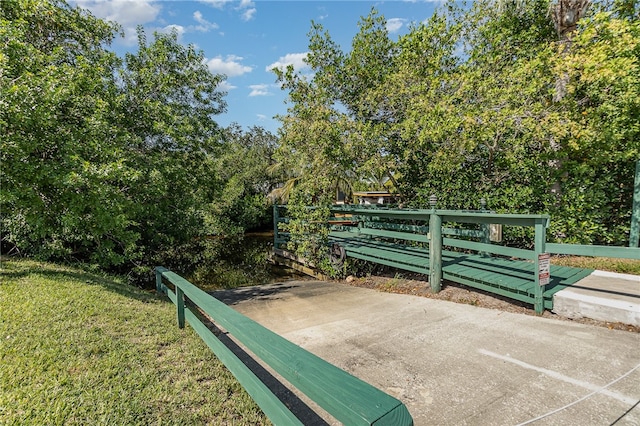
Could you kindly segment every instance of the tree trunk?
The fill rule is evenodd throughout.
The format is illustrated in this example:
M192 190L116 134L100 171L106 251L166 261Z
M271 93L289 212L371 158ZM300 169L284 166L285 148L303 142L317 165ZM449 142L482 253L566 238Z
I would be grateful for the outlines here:
M591 0L558 0L555 4L551 5L550 13L561 44L563 45L563 55L565 55L570 51L572 33L576 30L578 21L585 15ZM555 84L555 89L553 99L554 102L560 102L567 95L567 86L569 82L569 76L567 72L557 77ZM561 182L555 181L551 187L551 193L555 195L559 203L562 193ZM549 164L554 170L560 170L563 164L562 159L558 157ZM551 148L558 154L561 147L556 141L551 140Z

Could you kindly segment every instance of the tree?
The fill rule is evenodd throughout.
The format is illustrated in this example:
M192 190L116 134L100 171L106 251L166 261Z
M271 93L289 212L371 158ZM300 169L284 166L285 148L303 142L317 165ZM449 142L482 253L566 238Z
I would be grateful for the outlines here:
M268 171L274 163L273 154L277 146L277 137L261 127L255 126L243 131L238 124L233 124L224 130L224 141L218 149L219 153L213 161L213 165L219 188L214 199L210 201L205 217L208 234L223 235L242 233L246 230L255 229L268 225L272 227L270 207L267 196L276 186L279 178Z
M620 243L626 241L631 212L635 161L640 157L640 32L640 22L614 10L600 9L579 23L568 51L561 45L554 61L556 75L567 75L566 96L559 102L562 108L561 125L556 127L556 138L561 142L557 157L563 160L559 171L563 193L561 201L554 212L564 219L552 230L558 238L579 242Z
M491 2L475 2L469 10L451 8L446 17L430 20L429 25L417 29L406 37L408 61L405 69L421 69L410 67L420 46L411 40L430 40L431 51L437 48L439 38L446 41L440 55L444 60L433 63L434 77L424 75L413 77L417 87L425 87L424 92L413 98L409 107L410 114L403 124L405 131L405 147L409 160L402 174L410 179L405 183L415 189L419 205L426 205L429 194L436 193L447 208L478 208L480 198L486 198L492 207L508 211L537 211L544 205L548 179L548 169L539 167L549 150L550 133L547 127L554 114L549 107L551 78L547 63L551 53L547 43L553 36L552 24L545 18L546 2L527 2L528 7L524 11L511 4L496 10ZM452 58L456 43L464 46L464 60Z
M219 145L220 133L212 116L225 110L222 92L217 89L222 77L210 73L203 60L203 54L192 47L179 45L176 34L156 34L152 43L147 43L144 32L140 29L138 54L128 54L123 61L107 49L118 28L60 0L39 1L0 2L0 120L1 132L0 207L2 214L0 233L4 245L22 253L51 259L84 260L106 267L152 264L154 255L166 247L188 241L202 232L204 211L217 192L212 159Z
M81 10L69 8L65 3L58 1L41 1L0 2L0 91L1 185L0 208L2 212L1 234L3 242L22 252L57 258L82 258L108 265L122 263L139 236L129 226L133 223L127 213L134 203L122 192L136 181L135 173L126 168L122 154L123 137L115 125L113 111L117 90L114 74L119 64L117 57L104 48L114 36L117 28Z
M193 45L183 46L178 42L177 33L155 33L153 41L149 42L142 28L138 28L138 52L125 54L124 66L119 73L121 84L117 108L119 125L127 134L126 156L127 166L137 171L140 184L130 187L128 195L137 203L131 214L137 232L141 235L140 244L148 254L157 252L160 248L184 243L201 234L206 207L217 195L217 182L212 157L218 154L223 135L213 117L225 110L224 93L217 90L223 76L211 74L204 62L203 52L196 50Z
M552 213L553 220L549 235L556 240L574 242L619 243L626 240L634 162L638 157L638 21L637 1L622 0L589 6L587 1L550 1L499 2L484 0L462 8L451 1L426 22L414 26L394 43L384 29L384 19L374 11L362 20L349 53L342 52L320 25L312 25L308 62L314 71L310 77L289 71L278 76L290 93L291 108L283 119L281 157L286 158L296 171L307 204L332 185L327 173L337 177L339 170L350 170L357 180L384 172L399 179L396 185L413 207L425 206L431 193L438 194L440 206L447 208L478 208L480 197L487 199L491 208L499 211ZM528 244L524 236L506 234L509 242ZM561 185L564 191L551 192L554 181Z

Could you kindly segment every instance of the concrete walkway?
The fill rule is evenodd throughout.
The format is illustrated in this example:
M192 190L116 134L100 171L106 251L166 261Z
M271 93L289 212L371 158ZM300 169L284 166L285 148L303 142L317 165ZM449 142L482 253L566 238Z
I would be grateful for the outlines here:
M301 281L238 289L213 294L234 308L293 342L400 399L406 404L417 425L515 425L519 424L554 425L640 425L640 334L569 322L510 313L414 296L386 293L341 284L313 281Z
M583 317L610 322L619 322L636 326L640 326L640 276L600 271L594 271L592 274L569 287L554 294L553 312L568 318L578 318Z

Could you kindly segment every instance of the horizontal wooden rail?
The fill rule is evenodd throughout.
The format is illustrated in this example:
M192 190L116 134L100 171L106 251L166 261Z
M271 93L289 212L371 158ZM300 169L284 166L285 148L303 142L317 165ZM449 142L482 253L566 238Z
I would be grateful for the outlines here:
M375 216L383 218L404 219L411 219L415 220L428 221L430 216L434 214L440 216L443 222L454 222L484 224L499 224L515 226L532 226L542 223L546 228L550 218L548 215L538 214L502 214L485 211L472 211L429 209L398 209L390 210L375 208L365 208L353 206L331 206L329 210L333 213L347 213L364 216Z
M275 424L284 424L299 425L303 424L269 389L243 362L209 330L190 309L186 308L184 312L184 317L200 337L241 384L270 420ZM157 290L166 295L177 306L181 305L176 294L162 284L161 279ZM155 272L161 274L169 271L159 266ZM179 326L184 325L178 317Z
M450 238L443 238L443 245L481 252L485 252L510 257L512 257L530 260L536 260L537 258L535 251L502 246L497 245Z
M563 286L570 285L581 279L582 270L575 271L550 265L548 254L560 254L586 256L597 256L626 259L640 259L640 248L560 244L546 243L546 232L551 216L543 214L501 214L485 210L401 209L376 206L348 205L329 206L329 211L336 216L350 217L352 226L331 227L330 242L344 247L347 256L410 271L429 274L429 282L433 292L440 291L442 277L468 285L491 291L504 295L533 304L536 312L542 313L545 307L552 308L552 295ZM491 243L491 228L493 224L533 228L533 246L529 250ZM460 249L454 252L445 253L442 246ZM443 265L443 253L448 257Z
M199 320L177 295L181 292L204 313L277 373L342 423L352 425L412 425L413 421L406 407L397 399L294 344L234 310L178 275L159 266L156 270L156 286L159 291L168 295L178 308L178 323L183 325L185 318L194 329L234 375L274 424L301 424L280 401L276 402L272 393L262 385L256 383L255 376L224 346ZM167 280L176 287L175 295L164 285L162 278Z
M375 229L364 227L356 228L351 232L355 234L369 235L379 237L402 240L420 242L428 242L428 238L426 234L418 234L406 232L392 231L380 229Z
M344 205L329 207L332 213L350 214L360 219L360 229L372 227L371 223L375 223L375 228L384 228L398 225L394 224L377 224L386 221L410 221L418 223L428 224L426 238L429 244L428 253L428 265L421 265L422 260L408 257L393 250L385 256L367 253L365 247L352 244L347 251L351 256L389 265L398 266L408 270L423 269L428 271L430 285L433 292L440 292L443 273L443 246L449 246L478 252L481 256L492 254L538 262L541 254L545 252L546 230L550 219L548 215L534 214L501 214L484 210L477 211L430 209L391 209ZM527 250L492 244L490 242L490 227L494 224L535 228L534 250ZM544 299L545 284L541 285L539 274L534 274L529 278L534 289L533 302L536 312L541 313L544 309ZM367 234L381 238L394 238L425 242L422 238L414 236L409 238L401 233L359 230L359 234ZM481 225L481 229L464 229L442 226L446 223ZM423 233L426 225L413 225L415 234ZM453 278L452 266L448 263L447 275ZM462 238L478 238L479 242L466 240ZM463 237L461 238L448 238L444 236ZM465 274L472 274L467 269ZM376 249L376 253L380 253L380 249ZM403 257L410 260L404 262Z
M547 252L554 254L569 255L616 258L640 260L640 248L610 246L594 245L563 244L551 243L547 243L546 246Z
M394 223L371 221L363 221L362 224L365 228L381 229L404 232L410 232L414 234L428 234L429 230L428 226L415 225L400 223ZM479 230L455 228L443 227L442 232L443 235L450 235L476 238L480 238L484 237L485 233Z

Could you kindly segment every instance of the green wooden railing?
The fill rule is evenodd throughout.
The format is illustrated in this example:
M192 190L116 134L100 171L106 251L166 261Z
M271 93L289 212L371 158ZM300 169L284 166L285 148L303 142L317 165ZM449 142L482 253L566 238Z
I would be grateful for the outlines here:
M562 244L552 243L546 243L547 251L552 254L598 257L605 257L623 259L631 259L640 260L640 248L629 247L594 245Z
M435 209L435 203L431 209L398 209L375 206L347 205L330 206L331 213L337 217L329 222L351 222L351 226L332 226L332 235L347 243L351 235L357 242L347 244L351 256L422 273L428 273L432 291L440 292L443 275L443 257L444 247L452 247L454 251L475 252L483 256L495 255L508 258L523 259L519 262L529 262L529 266L521 263L518 267L530 271L523 274L533 285L530 289L533 295L532 302L537 312L544 311L546 286L538 274L540 261L549 254L566 254L636 259L640 259L640 248L595 246L546 243L546 232L550 219L549 215L531 214L499 214L485 210L468 211ZM490 243L490 225L518 226L534 228L534 247L529 250ZM277 247L287 242L287 233L279 233L278 224L288 221L281 205L274 210L274 242ZM449 265L444 273L450 280L455 274L456 281L492 291L482 284L477 285L477 276L458 276ZM415 245L424 246L428 254L428 265L423 265L422 255ZM356 245L371 237L377 246ZM499 294L508 296L515 295L510 290L498 290ZM399 240L405 242L406 252L394 242ZM518 300L527 301L529 297L515 294ZM495 281L505 281L494 276L490 285L493 289ZM482 269L490 266L477 264L480 269L477 275L482 275ZM493 268L494 272L500 274L498 268ZM517 293L523 289L512 288ZM387 247L383 245L383 240L387 240ZM551 292L558 291L553 286Z
M445 246L466 250L470 250L485 254L492 254L529 260L537 262L540 255L546 252L546 230L549 220L549 215L517 214L499 214L486 211L472 211L429 209L393 209L365 208L358 206L334 206L330 209L333 214L349 214L361 221L373 218L380 219L411 221L418 223L428 223L428 227L421 228L427 231L426 238L428 242L429 258L429 280L432 291L440 292L443 275L442 253ZM533 250L528 250L503 246L490 243L488 233L490 224L498 224L514 226L533 227L535 231L534 246ZM534 274L535 288L534 304L537 311L542 312L544 308L543 299L544 285L540 285L538 274ZM468 225L480 225L480 230L443 227L447 223L452 223ZM475 241L465 240L459 237L475 237L481 241ZM392 238L404 239L401 235L395 234ZM448 235L455 238L443 236Z
M177 308L177 323L182 329L188 323L243 386L274 425L299 425L303 424L243 362L199 319L198 313L204 314L216 324L225 330L253 354L283 378L343 424L352 425L413 425L413 420L405 405L395 398L305 350L234 310L173 272L163 267L156 267L156 290L160 293L167 295ZM165 280L173 286L174 291L165 284Z
M635 175L633 196L632 209L632 215L631 219L630 232L629 247L638 248L640 244L640 159L636 163L636 171Z

